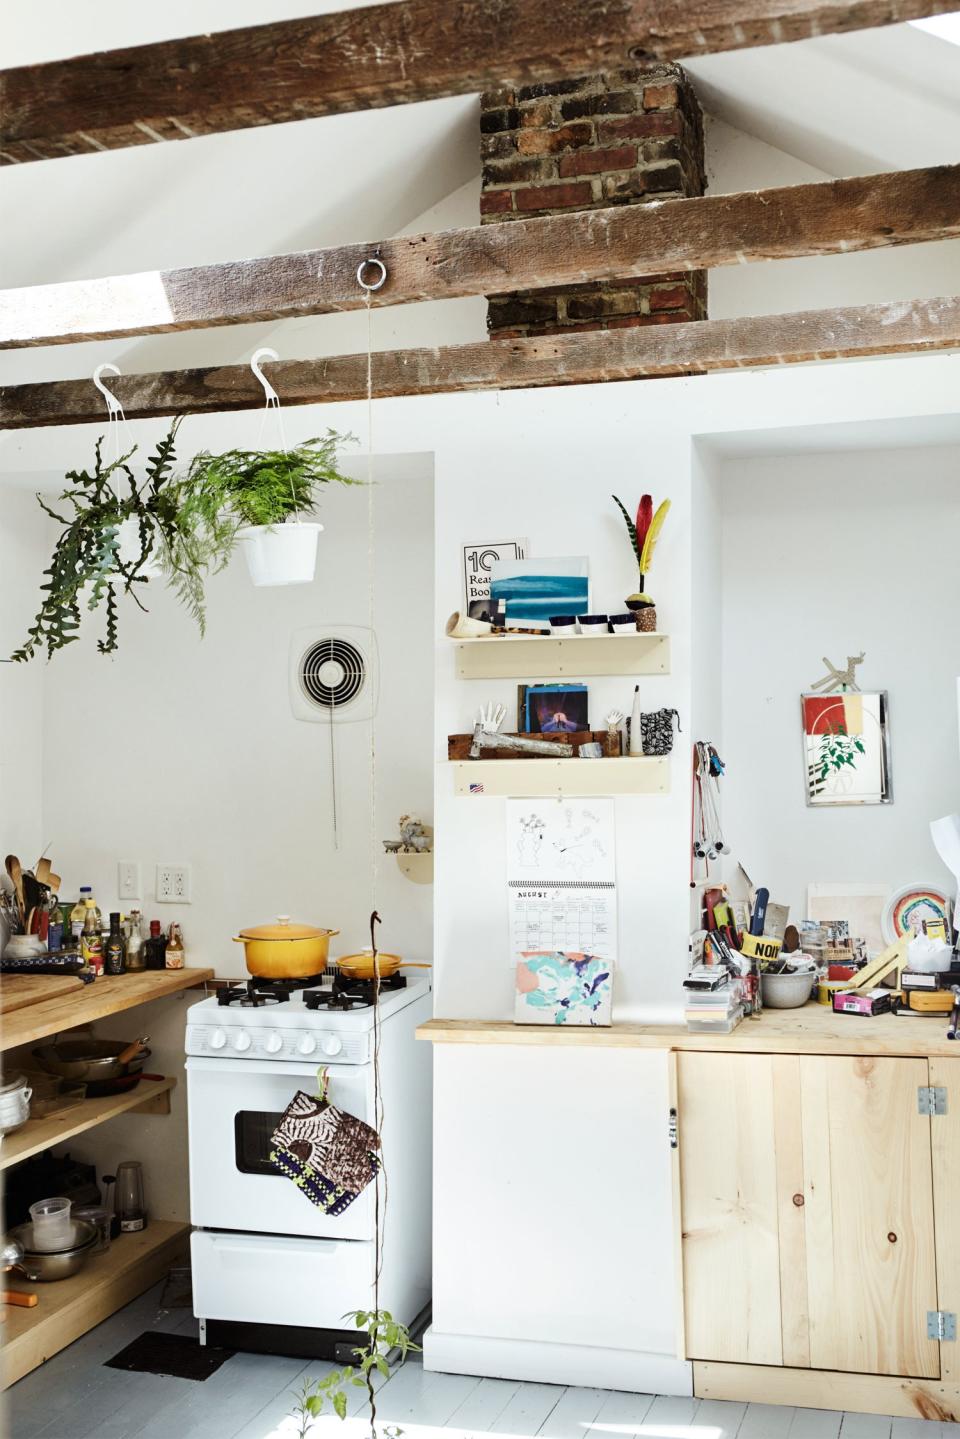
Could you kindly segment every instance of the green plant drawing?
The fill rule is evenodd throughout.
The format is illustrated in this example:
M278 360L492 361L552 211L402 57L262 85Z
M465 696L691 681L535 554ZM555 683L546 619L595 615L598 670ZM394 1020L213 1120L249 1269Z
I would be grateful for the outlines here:
M295 1394L296 1403L294 1413L299 1426L296 1439L306 1439L313 1424L327 1405L341 1420L347 1417L349 1388L353 1387L366 1388L370 1411L371 1437L375 1436L376 1394L375 1382L378 1375L386 1380L404 1362L409 1352L419 1352L419 1347L412 1343L407 1328L394 1319L388 1310L356 1311L346 1314L343 1319L353 1320L357 1329L366 1333L366 1342L353 1349L358 1362L333 1371L320 1380L307 1380ZM395 1426L388 1426L382 1431L391 1439L403 1432ZM399 1362L391 1368L390 1355L399 1350Z
M861 737L857 735L849 735L844 724L838 723L832 726L821 735L818 755L815 763L818 770L820 783L825 782L830 775L839 773L847 767L856 768L857 757L866 754L865 746Z

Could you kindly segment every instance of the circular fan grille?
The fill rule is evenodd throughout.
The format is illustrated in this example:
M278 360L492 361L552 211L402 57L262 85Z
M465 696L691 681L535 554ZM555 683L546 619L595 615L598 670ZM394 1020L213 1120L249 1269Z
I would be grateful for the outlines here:
M315 642L306 652L301 661L299 678L301 690L307 699L319 708L333 710L347 705L359 695L363 687L366 674L364 657L358 648L347 640L331 637Z

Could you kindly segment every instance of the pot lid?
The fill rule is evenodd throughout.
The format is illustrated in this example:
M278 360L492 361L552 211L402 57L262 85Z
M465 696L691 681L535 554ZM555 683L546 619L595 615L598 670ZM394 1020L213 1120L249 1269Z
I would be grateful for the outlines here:
M289 916L279 915L275 924L266 924L240 930L239 937L245 940L291 941L324 938L337 932L328 929L324 929L302 924L291 923Z
M17 1074L12 1077L0 1083L0 1094L6 1094L23 1089L27 1084L26 1077L22 1074Z

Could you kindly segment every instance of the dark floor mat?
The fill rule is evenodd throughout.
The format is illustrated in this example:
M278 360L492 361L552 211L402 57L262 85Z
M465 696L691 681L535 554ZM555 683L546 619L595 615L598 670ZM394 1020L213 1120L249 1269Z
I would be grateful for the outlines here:
M140 1372L199 1381L204 1381L219 1369L224 1362L233 1357L235 1350L210 1346L201 1346L197 1339L183 1335L148 1330L105 1363L107 1367L112 1367L131 1372Z

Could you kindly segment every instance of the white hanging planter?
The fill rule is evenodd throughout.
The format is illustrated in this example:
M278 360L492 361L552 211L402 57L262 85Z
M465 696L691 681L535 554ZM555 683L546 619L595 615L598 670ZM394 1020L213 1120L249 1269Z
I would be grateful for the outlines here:
M141 552L141 544L138 523L136 517L130 517L120 524L118 534L119 557L124 564L130 566L138 560ZM154 550L148 557L139 570L139 575L149 580L161 577L163 573L162 566Z
M317 522L302 523L298 522L276 526L247 526L237 530L237 538L243 548L252 582L256 586L275 586L310 583L314 580L318 540L324 526Z

